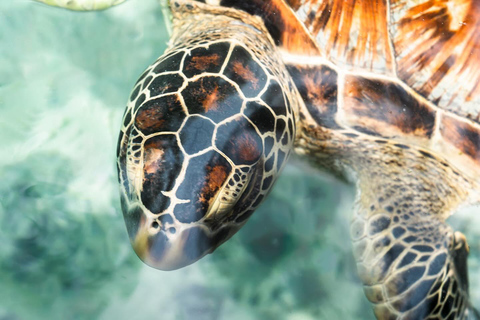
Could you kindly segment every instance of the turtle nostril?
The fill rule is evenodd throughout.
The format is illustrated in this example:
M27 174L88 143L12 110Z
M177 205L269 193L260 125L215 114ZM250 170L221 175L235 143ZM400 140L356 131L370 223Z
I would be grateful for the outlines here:
M152 223L152 227L155 229L158 229L159 227L159 223L157 221L153 221Z

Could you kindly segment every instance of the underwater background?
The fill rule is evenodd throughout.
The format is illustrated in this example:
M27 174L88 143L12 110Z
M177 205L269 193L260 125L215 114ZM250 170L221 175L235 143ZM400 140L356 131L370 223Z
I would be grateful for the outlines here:
M115 165L115 149L122 114L132 86L145 68L164 52L168 38L161 7L156 0L130 0L124 4L102 12L80 13L50 7L28 0L1 0L0 6L0 320L35 319L239 319L272 319L301 320L324 319L374 319L356 273L349 237L349 220L354 197L353 188L313 169L297 158L291 159L271 194L242 230L212 254L183 269L167 272L155 270L143 264L131 249L121 213ZM472 305L480 307L480 208L468 208L455 215L449 222L457 229L465 233L471 248L469 262Z

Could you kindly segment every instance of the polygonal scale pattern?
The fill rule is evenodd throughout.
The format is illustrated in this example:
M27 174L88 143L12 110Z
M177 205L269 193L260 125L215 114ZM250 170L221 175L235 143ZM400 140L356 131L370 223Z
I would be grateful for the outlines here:
M147 250L152 251L156 243L166 243L179 235L178 229L200 234L210 242L223 241L230 234L226 231L205 228L204 220L219 220L215 225L230 224L235 231L241 226L268 193L293 144L294 128L293 112L286 93L288 86L276 77L269 69L262 65L252 52L237 42L215 41L205 44L194 44L189 48L172 49L146 70L133 89L125 114L118 149L119 180L122 186L123 208L126 221L130 221L129 233L133 242L140 228L146 229L151 235ZM158 260L166 252L154 252ZM201 226L197 231L193 231L195 225Z

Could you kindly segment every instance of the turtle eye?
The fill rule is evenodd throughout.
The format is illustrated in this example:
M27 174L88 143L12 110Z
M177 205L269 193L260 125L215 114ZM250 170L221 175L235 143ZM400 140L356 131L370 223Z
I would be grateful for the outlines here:
M168 53L147 69L134 88L124 118L124 123L119 142L118 159L124 217L131 241L137 253L147 264L160 269L175 269L192 263L213 250L230 237L241 227L270 190L287 157L293 142L294 126L293 117L284 87L246 48L226 42L215 42L205 46L198 46L189 50L181 49Z

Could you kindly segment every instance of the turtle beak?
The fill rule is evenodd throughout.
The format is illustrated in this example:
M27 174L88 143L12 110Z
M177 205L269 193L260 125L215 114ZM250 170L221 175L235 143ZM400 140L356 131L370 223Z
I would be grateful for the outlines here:
M190 265L212 251L224 241L228 235L228 231L225 227L219 234L209 233L208 228L198 226L188 228L184 228L172 236L168 231L160 230L156 233L152 233L147 229L140 229L132 244L135 251L142 261L154 268L162 270L175 270Z

